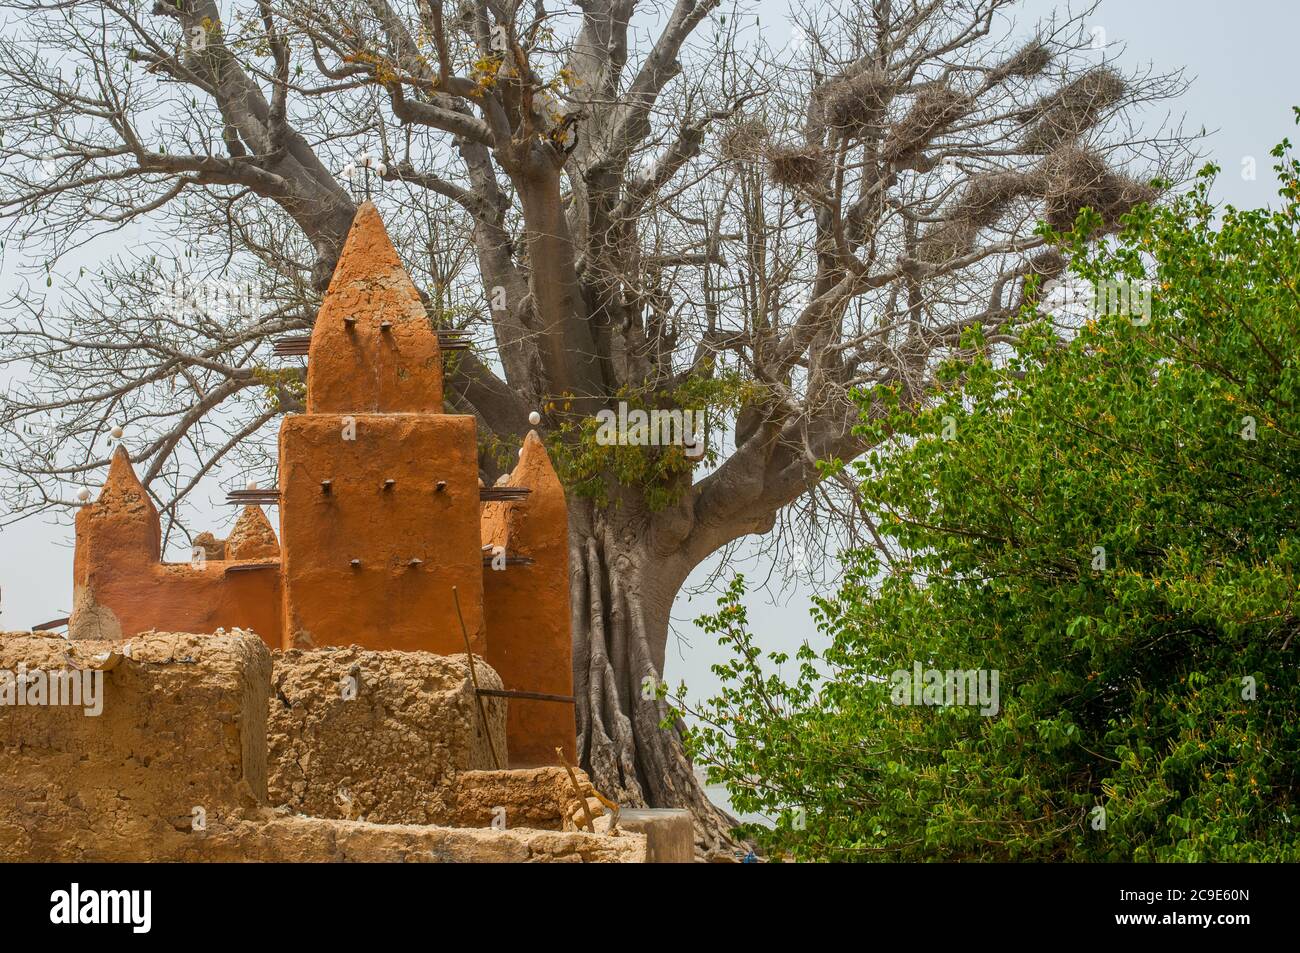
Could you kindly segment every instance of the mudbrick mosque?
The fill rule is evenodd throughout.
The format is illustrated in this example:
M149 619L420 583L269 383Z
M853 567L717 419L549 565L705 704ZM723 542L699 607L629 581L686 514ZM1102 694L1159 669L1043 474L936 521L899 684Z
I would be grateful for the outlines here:
M189 561L163 562L159 513L119 444L97 500L86 495L76 517L73 608L67 621L0 636L0 860L69 861L685 862L698 855L689 811L635 809L604 797L577 766L565 495L539 436L528 433L513 471L491 488L481 485L475 418L443 413L443 352L464 343L434 329L373 204L359 209L309 337L280 338L276 352L308 356L306 412L285 417L279 433L278 487L232 492L243 511L226 539L200 533ZM278 507L278 534L262 508Z

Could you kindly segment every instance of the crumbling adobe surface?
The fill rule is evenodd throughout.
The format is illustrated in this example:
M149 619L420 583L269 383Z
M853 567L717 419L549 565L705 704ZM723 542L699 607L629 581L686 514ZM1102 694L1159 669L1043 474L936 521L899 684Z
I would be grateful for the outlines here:
M405 825L388 825L280 814L260 823L247 821L207 831L203 837L192 839L175 859L183 861L503 863L571 862L604 863L646 863L647 841L645 835L623 831L612 834L516 829L499 830Z
M77 707L0 705L0 861L537 862L645 862L646 837L633 833L597 834L529 829L453 828L302 816L271 808L267 799L267 717L272 675L271 653L255 635L239 631L214 635L148 633L125 642L69 641L52 634L23 633L0 635L0 670L34 672L93 666L103 669L103 708L98 718ZM342 744L362 743L366 772L418 781L442 756L471 765L485 758L486 738L469 732L466 659L348 649L317 653L286 652L278 661L277 679L287 698L297 694L303 705L299 727L317 742L334 737ZM340 711L321 701L343 674L359 675L356 708ZM357 785L360 792L382 792L379 809L402 810L392 787ZM489 714L494 737L504 738L504 712L498 699ZM369 717L369 732L385 739L381 746L355 735ZM481 684L500 685L485 664L479 669ZM194 807L203 808L203 824L195 825ZM333 751L330 763L343 763L346 755ZM446 749L425 753L422 742Z
M270 800L297 812L323 818L360 819L386 824L455 824L457 773L494 767L488 736L484 733L465 655L441 656L423 652L368 651L354 646L314 651L291 650L275 653L269 718ZM484 696L483 706L498 757L506 759L505 701ZM481 688L500 688L501 680L489 666L475 658L475 673Z
M538 767L534 768L496 771L467 771L459 775L455 815L449 823L464 827L486 827L496 821L508 828L528 828L560 831L567 827L566 820L581 811L582 804L565 769L561 767ZM593 788L584 772L574 770L584 799L593 797Z
M51 671L103 667L102 712L92 718L82 707L0 705L0 860L131 861L170 858L193 838L193 809L200 806L209 818L246 819L266 802L266 715L271 666L270 653L258 637L240 632L224 635L149 633L124 642L71 642L46 633L0 635L0 670Z
M205 531L194 536L192 540L192 549L202 550L205 559L212 560L224 560L226 556L226 539L218 538L212 533Z
M280 557L280 546L274 530L261 507L256 505L249 505L244 508L226 541L225 550L225 557L234 560L271 560L278 561Z

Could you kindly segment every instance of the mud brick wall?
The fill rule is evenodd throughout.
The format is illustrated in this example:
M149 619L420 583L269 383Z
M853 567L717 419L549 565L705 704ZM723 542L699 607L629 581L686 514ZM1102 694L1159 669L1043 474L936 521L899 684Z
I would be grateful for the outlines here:
M564 491L537 432L528 433L517 464L504 485L531 489L528 500L518 503L488 503L483 506L482 537L484 545L503 548L506 556L526 557L531 563L510 566L503 571L485 568L482 575L488 621L487 661L498 671L508 689L572 697L573 679L566 499ZM577 761L575 706L571 703L515 698L510 701L507 729L513 767L559 764L555 749L560 748L571 763Z
M370 651L354 646L310 651L294 650L274 653L273 686L269 702L269 792L271 804L315 817L364 820L381 824L455 824L457 775L465 770L494 768L491 750L480 719L465 655L440 656L422 652ZM492 739L502 764L507 763L504 699L483 697ZM474 667L481 688L501 688L500 677L479 658Z
M258 636L238 631L204 636L149 632L122 642L72 641L44 633L0 634L0 669L12 673L102 667L102 711L97 717L86 714L84 707L0 704L0 860L140 861L172 858L204 836L195 829L193 808L202 807L207 824L235 823L254 815L267 798L266 717L271 665L270 652Z
M581 811L582 800L593 796L592 788L586 773L575 769L575 776L584 797L580 799L565 769L560 766L497 771L467 771L459 775L455 816L449 822L458 827L489 827L496 821L507 829L522 828L545 830L566 830L566 820Z
M203 841L191 841L177 861L340 862L473 863L646 863L647 853L646 835L625 831L608 834L519 829L498 830L408 825L389 825L288 815L281 815L259 822L242 822L223 829L210 831Z
M274 532L258 507L247 507L218 558L194 565L162 563L160 516L132 467L126 448L119 444L113 455L107 480L96 502L79 508L76 517L77 540L73 576L74 587L69 634L74 640L120 640L153 630L209 632L223 628L257 632L270 647L281 645L281 589L279 559Z
M212 635L148 633L123 641L71 641L45 633L0 634L0 672L102 671L101 714L89 716L86 706L0 704L0 861L532 862L646 862L646 837L632 832L593 834L555 829L576 803L563 770L491 771L487 738L480 726L465 657L343 649L277 654L276 660L256 634L237 631ZM491 735L505 758L505 702L485 698ZM298 783L300 805L272 808L278 787ZM488 666L475 662L480 685L499 688L500 680ZM355 678L356 696L346 701L339 687L345 677ZM490 828L498 806L504 806L506 829ZM440 825L401 823L402 817L423 818ZM203 823L196 826L193 808L203 808Z

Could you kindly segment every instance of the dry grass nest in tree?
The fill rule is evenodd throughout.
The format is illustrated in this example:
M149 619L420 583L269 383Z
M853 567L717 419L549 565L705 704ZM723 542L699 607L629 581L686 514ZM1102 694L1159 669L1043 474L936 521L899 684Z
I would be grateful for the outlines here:
M1029 263L1030 273L1035 274L1044 279L1054 278L1063 272L1067 264L1066 254L1055 248L1049 248L1032 257Z
M823 116L828 126L847 136L864 136L877 131L883 123L891 95L891 88L887 78L880 70L868 69L847 77L838 78L827 83L822 90Z
M917 94L910 110L894 125L885 144L885 155L895 160L912 156L924 148L927 144L964 114L969 107L969 100L967 96L945 86L932 85L925 88Z
M933 226L921 239L917 248L918 259L929 264L941 264L966 254L973 249L980 227L972 222L959 218Z
M1024 140L1024 150L1036 154L1048 154L1063 144L1077 138L1098 123L1106 110L1122 100L1127 90L1127 85L1122 76L1107 68L1099 68L1090 71L1040 101L1021 114L1021 119L1029 125Z
M1078 146L1068 146L1053 153L1044 160L1041 171L1045 181L1045 219L1052 228L1062 231L1072 228L1079 211L1089 206L1100 214L1105 229L1110 230L1116 227L1121 216L1140 203L1153 201L1158 195L1157 190L1123 173L1111 170L1099 154Z
M733 123L724 130L720 138L720 148L724 158L734 161L746 161L761 157L770 134L768 127L759 119L742 119Z
M932 227L923 237L918 248L918 258L929 263L939 263L964 254L973 249L979 230L995 223L1016 199L1040 192L1040 185L1034 176L1018 172L1008 171L980 175L973 178L949 211L949 220Z
M1017 172L999 172L980 175L973 178L956 204L952 217L970 222L980 227L990 226L999 219L1011 203L1023 196L1036 193L1033 177Z
M827 158L823 149L814 146L772 145L765 152L770 177L780 185L793 189L809 189L823 182L828 170Z
M992 78L996 83L1011 77L1031 78L1040 74L1052 63L1053 55L1048 45L1038 38L1028 43L992 71Z

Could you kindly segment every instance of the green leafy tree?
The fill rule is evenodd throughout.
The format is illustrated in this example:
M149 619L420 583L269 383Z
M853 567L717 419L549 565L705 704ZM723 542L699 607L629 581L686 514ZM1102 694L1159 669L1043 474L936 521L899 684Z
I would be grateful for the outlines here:
M849 582L814 610L830 648L787 656L760 652L748 628L739 579L703 625L735 650L718 696L699 706L690 745L741 811L765 813L777 823L753 832L774 855L799 859L1300 860L1300 724L1297 491L1300 468L1300 235L1300 167L1285 140L1275 151L1282 198L1277 209L1217 210L1209 198L1216 167L1206 167L1191 190L1164 207L1138 209L1112 244L1086 242L1098 219L1086 208L1067 236L1077 276L1099 288L1098 306L1063 332L1060 310L1021 330L1007 347L972 333L941 375L945 384L917 416L879 390L862 396L864 432L890 440L855 464L864 504L880 516L888 547L848 554ZM899 704L892 673L920 668L998 673L997 714L966 704Z

